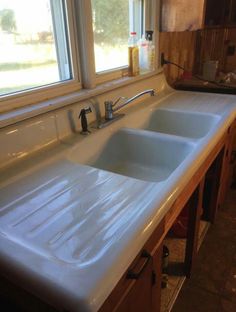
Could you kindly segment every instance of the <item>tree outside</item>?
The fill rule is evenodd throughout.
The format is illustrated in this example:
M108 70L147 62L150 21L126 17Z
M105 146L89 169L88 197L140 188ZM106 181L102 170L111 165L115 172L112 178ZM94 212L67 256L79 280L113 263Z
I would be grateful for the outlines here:
M106 70L127 65L128 61L128 50L127 45L129 34L129 0L92 0L93 18L93 22L95 45L95 50L96 70L97 72Z
M3 31L12 32L16 31L17 27L16 28L16 23L15 14L13 10L9 9L5 9L0 11L0 24L1 28Z
M55 82L60 80L56 50L52 29L53 29L51 9L49 0L31 1L33 0L1 0L0 3L0 89L0 96L5 94L43 85Z
M95 39L97 43L116 44L118 39L118 42L127 42L129 34L129 0L119 0L121 1L113 0L93 0L93 11L94 33Z

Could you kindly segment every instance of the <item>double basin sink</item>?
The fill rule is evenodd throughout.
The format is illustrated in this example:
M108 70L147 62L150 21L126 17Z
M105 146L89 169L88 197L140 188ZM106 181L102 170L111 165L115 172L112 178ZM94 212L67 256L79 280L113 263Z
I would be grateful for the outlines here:
M179 167L195 148L198 141L206 136L219 120L219 116L211 114L199 113L158 108L151 111L138 126L131 123L134 128L122 128L115 132L107 138L101 148L93 148L93 152L86 157L81 157L79 151L73 151L70 156L71 160L82 164L141 180L152 182L160 182L168 179L175 170ZM99 147L99 142L95 140L94 145Z

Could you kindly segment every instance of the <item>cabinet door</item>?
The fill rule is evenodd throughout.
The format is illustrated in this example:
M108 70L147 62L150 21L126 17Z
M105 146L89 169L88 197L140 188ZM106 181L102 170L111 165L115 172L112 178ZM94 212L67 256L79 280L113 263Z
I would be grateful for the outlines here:
M227 25L230 24L231 7L232 1L232 0L224 0L223 3L224 3L223 12L222 23L223 25Z
M205 23L206 26L223 26L236 24L236 0L207 0L206 4Z
M140 259L136 266L129 271L131 277L133 273L134 275L138 275L138 277L133 279L134 282L130 290L120 304L116 307L115 311L120 312L142 312L151 311L152 301L152 263L153 261L151 257L149 259L144 257L140 257ZM129 278L128 274L126 278Z
M223 24L224 17L225 13L225 0L207 0L206 4L205 21L205 25L208 26L214 26Z
M230 23L232 25L236 25L236 0L232 0L231 8Z

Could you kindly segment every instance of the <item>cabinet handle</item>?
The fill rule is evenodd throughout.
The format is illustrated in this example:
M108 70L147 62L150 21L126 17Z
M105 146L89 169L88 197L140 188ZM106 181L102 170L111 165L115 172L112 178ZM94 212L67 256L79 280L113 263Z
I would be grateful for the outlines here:
M140 277L142 273L145 269L149 262L152 257L151 256L148 252L144 250L141 254L141 258L145 258L146 259L143 263L139 271L137 272L132 271L134 270L129 270L126 277L128 279L134 279L136 280L140 278L138 277Z

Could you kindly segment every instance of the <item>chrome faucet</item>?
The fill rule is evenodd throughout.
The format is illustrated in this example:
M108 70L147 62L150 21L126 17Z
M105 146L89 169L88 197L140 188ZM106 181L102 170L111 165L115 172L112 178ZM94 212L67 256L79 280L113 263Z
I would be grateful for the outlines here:
M114 103L111 101L106 101L104 102L105 108L105 120L109 121L114 119L114 117L113 113L117 111L131 102L142 96L146 94L149 94L154 97L155 93L154 89L148 89L150 90L146 90L128 99L124 97L121 97L117 99ZM125 100L125 102L120 105L116 107L115 107L121 100Z

